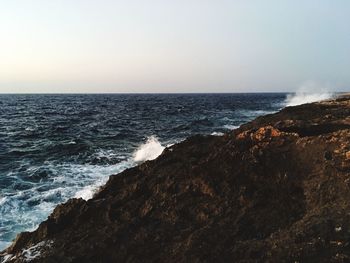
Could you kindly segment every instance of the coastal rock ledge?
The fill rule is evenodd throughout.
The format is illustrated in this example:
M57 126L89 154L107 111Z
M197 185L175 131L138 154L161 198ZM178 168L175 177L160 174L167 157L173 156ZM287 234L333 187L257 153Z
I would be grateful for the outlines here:
M112 175L109 180L91 200L72 199L56 208L46 221L42 222L36 231L20 233L10 248L1 253L0 260L8 262L22 262L28 260L35 262L301 262L350 262L350 97L344 96L332 100L286 108L275 114L260 117L223 136L195 136L168 148L155 161L149 161L116 175Z

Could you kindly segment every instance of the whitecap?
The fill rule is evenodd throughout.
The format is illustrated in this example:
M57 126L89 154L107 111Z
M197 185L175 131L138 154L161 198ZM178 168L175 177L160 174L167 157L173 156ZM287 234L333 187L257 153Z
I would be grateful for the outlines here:
M0 197L0 206L4 204L7 200L7 197Z
M214 136L220 136L224 135L224 133L220 132L212 132L211 135Z
M34 127L27 127L26 126L25 131L34 131L37 129Z
M239 128L240 126L227 124L222 127L226 129L233 130Z
M240 110L239 109L238 114L242 116L251 118L263 115L274 113L277 112L274 110Z

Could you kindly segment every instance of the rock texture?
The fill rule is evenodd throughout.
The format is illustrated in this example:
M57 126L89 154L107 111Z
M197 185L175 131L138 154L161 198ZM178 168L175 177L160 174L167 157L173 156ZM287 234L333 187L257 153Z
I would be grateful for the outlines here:
M149 161L111 177L107 183L91 200L73 199L57 207L45 222L34 232L20 234L10 248L3 252L2 257L10 262L21 262L25 260L26 251L36 245L38 249L34 262L350 262L350 97L344 97L334 100L286 108L278 113L261 117L223 136L196 136L166 149L162 155L153 161Z

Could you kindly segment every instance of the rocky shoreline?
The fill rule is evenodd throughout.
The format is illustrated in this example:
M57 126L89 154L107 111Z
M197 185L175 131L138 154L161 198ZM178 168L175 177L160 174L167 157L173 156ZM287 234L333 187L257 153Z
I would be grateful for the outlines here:
M13 244L0 254L0 262L231 262L350 262L350 96L344 96L333 100L286 108L277 113L260 117L223 136L196 136L168 148L155 161L148 161L112 177L91 200L72 199L56 208L46 221L42 222L36 231L20 233Z

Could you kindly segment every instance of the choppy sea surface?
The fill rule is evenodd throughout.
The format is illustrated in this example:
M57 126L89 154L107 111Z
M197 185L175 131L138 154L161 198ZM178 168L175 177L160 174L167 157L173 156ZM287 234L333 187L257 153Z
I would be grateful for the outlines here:
M91 198L95 190L107 181L109 175L114 174L145 160L156 158L166 146L179 142L194 134L206 134L219 135L261 115L275 112L284 107L286 94L269 94L136 94L42 95L0 95L0 250L8 246L10 241L14 239L17 233L27 230L34 230L41 221L45 220L57 204L64 202L73 197Z

